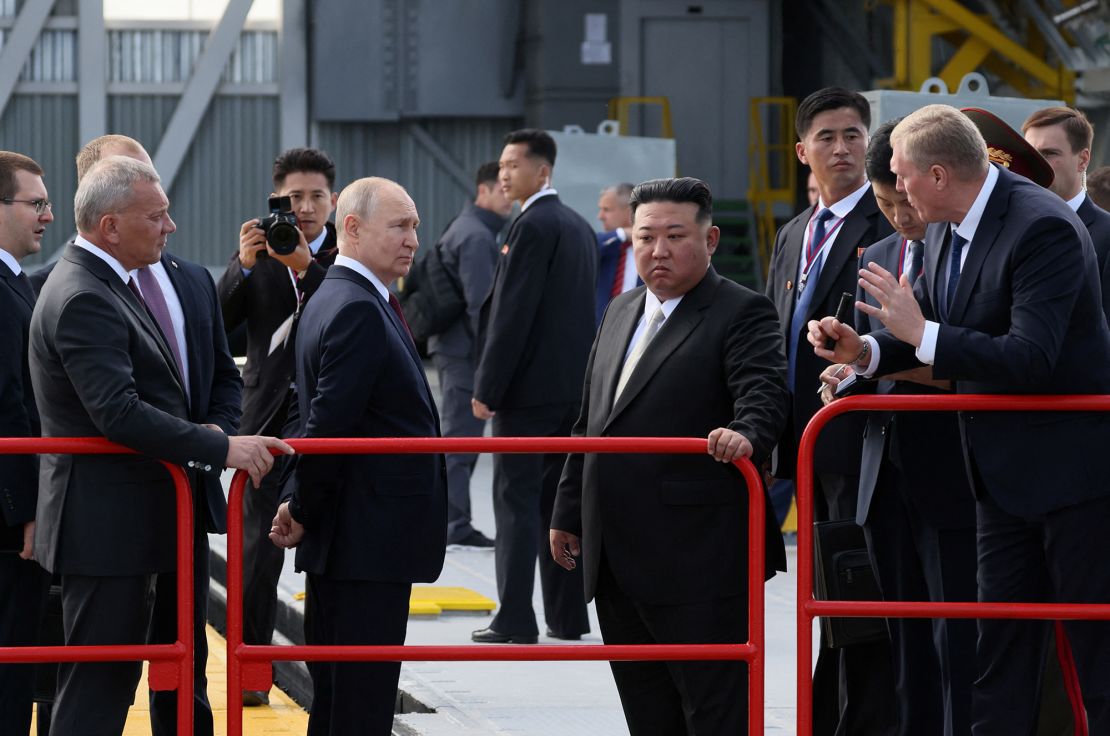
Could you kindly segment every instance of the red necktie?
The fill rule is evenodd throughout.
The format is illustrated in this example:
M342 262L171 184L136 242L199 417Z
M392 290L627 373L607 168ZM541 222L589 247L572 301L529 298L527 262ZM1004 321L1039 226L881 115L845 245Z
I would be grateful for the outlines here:
M610 294L611 298L617 296L623 292L624 276L625 267L628 251L631 246L631 241L625 241L621 243L618 259L616 266L616 271Z
M414 342L413 336L405 318L399 301L394 294L390 293L389 296L389 304L400 320L410 338Z

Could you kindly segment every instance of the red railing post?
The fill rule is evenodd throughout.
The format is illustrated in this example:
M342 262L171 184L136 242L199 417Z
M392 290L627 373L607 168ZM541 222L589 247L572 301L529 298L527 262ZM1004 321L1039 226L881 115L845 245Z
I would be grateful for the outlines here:
M813 596L813 456L817 438L828 422L837 416L854 411L1110 411L1110 396L1106 395L893 395L848 397L829 404L816 413L806 427L799 445L796 482L798 534L797 631L797 736L812 736L812 621L819 616L858 617L1064 619L1110 620L1110 604L1028 603L837 601L816 601Z
M237 472L229 490L228 532L227 677L228 736L242 736L242 689L261 687L268 672L256 666L270 668L272 661L536 661L741 660L749 662L749 734L763 734L764 717L765 633L764 628L765 508L761 475L748 459L735 461L749 489L748 520L749 542L748 577L749 641L743 644L655 645L501 645L493 648L480 645L430 646L271 646L245 645L242 641L242 499L247 475ZM419 438L303 439L287 441L301 454L510 453L662 453L705 454L707 440L694 438L631 438Z
M171 644L151 644L79 646L0 647L0 662L19 663L50 662L74 662L149 661L148 684L154 690L177 690L177 712L178 734L190 734L193 728L193 665L194 642L193 633L193 503L187 477L180 467L163 461L175 486L177 548L176 553L177 579L177 641ZM131 449L100 438L0 438L0 454L137 454Z

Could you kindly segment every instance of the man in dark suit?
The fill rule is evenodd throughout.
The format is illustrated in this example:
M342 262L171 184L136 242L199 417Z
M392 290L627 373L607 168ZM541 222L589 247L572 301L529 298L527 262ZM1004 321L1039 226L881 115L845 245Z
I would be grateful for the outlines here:
M472 402L475 417L492 420L493 436L568 436L577 414L586 362L594 333L594 294L596 267L596 240L587 221L561 203L549 183L556 154L555 141L544 131L525 129L508 134L500 160L500 180L507 197L521 203L521 214L514 222L495 274L493 290L483 309L482 343ZM574 641L590 630L580 576L566 574L547 556L547 530L565 454L539 455L498 454L494 459L495 564L500 608L487 628L472 633L473 641L489 643L536 643L539 630L532 605L537 554L548 635Z
M53 218L41 167L34 160L14 152L0 151L0 252L0 437L34 437L40 434L39 417L34 398L28 364L28 334L35 297L25 272L20 268L20 260L40 250L43 233ZM0 647L36 645L49 577L32 557L32 552L38 482L38 456L0 455ZM34 667L29 665L0 664L0 723L13 733L27 734L31 722Z
M297 568L307 573L306 643L323 645L358 644L403 645L412 583L437 579L444 561L446 530L446 475L442 455L403 455L304 456L295 471L295 483L275 516L271 538L282 547L297 546ZM367 177L346 187L338 201L339 255L303 316L297 343L297 386L304 437L439 437L439 419L422 365L396 298L388 286L409 271L416 248L419 217L410 196L398 185L385 179ZM390 735L401 663L310 663L314 695L308 730L313 736L356 734Z
M290 437L286 427L293 396L295 335L302 310L318 288L336 253L335 230L328 220L336 204L334 162L321 150L295 147L282 153L273 164L273 185L276 196L290 196L301 237L295 251L285 256L271 250L256 217L242 223L238 251L232 258L217 284L226 329L230 332L245 324L247 345L241 425L244 432ZM267 476L260 487L249 486L244 496L244 643L270 645L275 624L278 582L285 556L267 538L280 494L279 484L283 468ZM257 705L268 702L267 693L246 692L244 705Z
M183 361L189 400L189 419L231 435L238 434L242 383L229 349L213 281L207 269L173 255L164 249L158 262L138 269L137 281L144 298L163 298L170 325L164 329L173 335ZM226 533L226 502L218 475L189 470L196 511L194 523L194 734L212 734L214 725L211 707L207 694L206 664L208 651L206 627L210 581L208 533ZM148 152L138 141L127 136L112 134L95 138L84 145L76 157L78 182L101 160L118 154L152 165ZM150 639L155 642L173 642L177 639L176 574L158 576ZM156 735L176 733L176 691L150 691L152 732Z
M466 308L454 323L441 333L428 337L428 350L439 374L444 437L482 437L486 421L476 418L471 410L481 309L491 288L500 248L496 238L507 222L512 210L512 202L507 198L498 181L498 162L488 162L479 168L476 178L476 196L448 226L435 247L446 271L453 276L462 290ZM471 524L470 481L477 462L475 453L448 453L446 457L448 484L448 544L491 549L495 543Z
M596 234L598 245L598 266L596 303L595 307L597 324L600 324L606 308L613 297L639 286L643 283L636 272L634 260L631 256L632 243L630 230L632 222L630 198L634 186L630 183L621 183L602 190L598 204L598 218L604 230Z
M851 364L866 376L930 364L935 378L954 381L957 393L1057 393L1098 394L1110 392L1110 331L1103 316L1095 252L1085 226L1064 202L1029 181L988 163L983 137L968 118L946 105L930 105L905 118L892 133L892 168L914 207L930 225L926 238L924 275L913 286L874 264L859 273L865 289L881 306L856 303L862 311L883 321L883 329L864 337L832 318L810 322L809 340L821 357ZM959 413L965 460L976 497L979 601L1038 601L1104 602L1110 599L1110 578L1090 571L1110 554L1110 472L1096 461L1110 438L1110 419L1098 413ZM978 676L972 695L973 734L1030 732L1035 725L1048 625L1043 621L980 620L977 653ZM1105 623L1067 623L1091 733L1110 733L1110 641ZM832 352L822 348L826 335L837 341ZM1031 462L1015 461L1014 452L1035 456Z
M1053 169L1055 175L1050 189L1064 200L1077 214L1089 231L1096 252L1102 283L1104 312L1110 319L1110 213L1097 205L1087 193L1085 185L1086 174L1091 158L1091 149L1094 133L1092 124L1081 111L1068 107L1050 107L1036 111L1027 118L1022 127L1022 132L1028 142L1039 151Z
M862 454L857 523L864 528L868 550L885 601L974 601L976 597L975 504L964 468L955 414L922 412L868 412ZM900 734L933 734L955 736L970 733L971 686L974 679L975 622L967 619L908 619L888 618ZM880 125L869 142L865 168L878 205L896 232L866 249L860 264L876 263L913 283L923 270L925 225L902 192L896 190L896 177L890 170L891 148L889 138L897 120ZM925 369L880 379L875 391L881 394L949 394L947 382L930 381ZM862 333L882 328L880 320L856 311L857 326ZM873 305L877 302L860 288L856 298ZM826 374L843 375L847 365L827 368Z
M892 232L880 212L863 171L871 108L861 94L833 86L812 93L799 105L796 126L799 139L795 149L800 162L810 167L818 184L820 201L783 226L777 234L767 282L767 294L777 307L788 363L788 386L792 399L787 425L773 455L772 474L777 478L794 478L798 443L809 420L820 407L820 374L827 364L805 347L805 321L835 312L842 293L856 293L858 259L862 249ZM894 727L887 642L847 646L837 652L821 646L814 680L815 734L850 733L888 735ZM848 415L830 422L819 437L814 456L816 520L854 519L856 512L864 416Z
M646 286L614 298L594 344L574 436L706 436L708 457L681 455L570 455L564 469L552 519L549 548L554 561L571 571L582 557L587 597L595 599L603 636L607 644L743 642L747 639L747 490L732 461L747 456L759 463L768 455L784 423L788 404L781 336L773 306L765 297L719 277L709 264L721 233L711 223L712 201L708 186L695 178L654 180L638 185L632 193L634 258ZM746 664L736 662L612 662L612 668L631 734L734 734L747 732ZM783 541L772 514L767 515L768 574L785 568Z
M29 363L44 436L104 436L140 452L135 456L43 456L33 554L46 569L61 575L63 617L66 645L141 643L152 639L151 618L158 575L175 571L175 497L168 477L155 458L183 465L197 473L218 474L224 465L248 470L257 481L272 467L271 448L292 452L280 439L234 436L190 420L188 373L159 319L159 308L149 289L145 298L131 272L159 261L167 236L175 230L157 174L143 162L115 155L94 167L79 184L74 203L78 234L44 287L32 316ZM120 733L140 675L140 662L61 664L58 691L52 724L52 733Z

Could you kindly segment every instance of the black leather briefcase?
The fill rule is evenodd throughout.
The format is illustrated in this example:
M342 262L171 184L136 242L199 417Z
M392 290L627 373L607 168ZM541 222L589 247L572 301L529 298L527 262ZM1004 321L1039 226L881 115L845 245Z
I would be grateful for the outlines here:
M863 530L853 520L815 522L814 527L815 561L815 597L819 600L862 601L877 601L882 599L866 547ZM821 617L820 621L827 646L837 648L889 639L885 618L839 618Z

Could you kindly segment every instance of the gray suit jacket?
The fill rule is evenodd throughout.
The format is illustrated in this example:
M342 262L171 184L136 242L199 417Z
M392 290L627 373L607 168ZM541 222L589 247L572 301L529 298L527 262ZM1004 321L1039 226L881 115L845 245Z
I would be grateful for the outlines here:
M31 323L29 361L44 437L103 436L134 449L144 456L45 455L41 464L34 556L48 571L87 575L130 575L174 570L175 500L169 476L153 457L213 474L221 472L228 448L227 436L188 421L189 410L180 376L164 338L145 308L108 265L91 253L71 244L39 296Z

